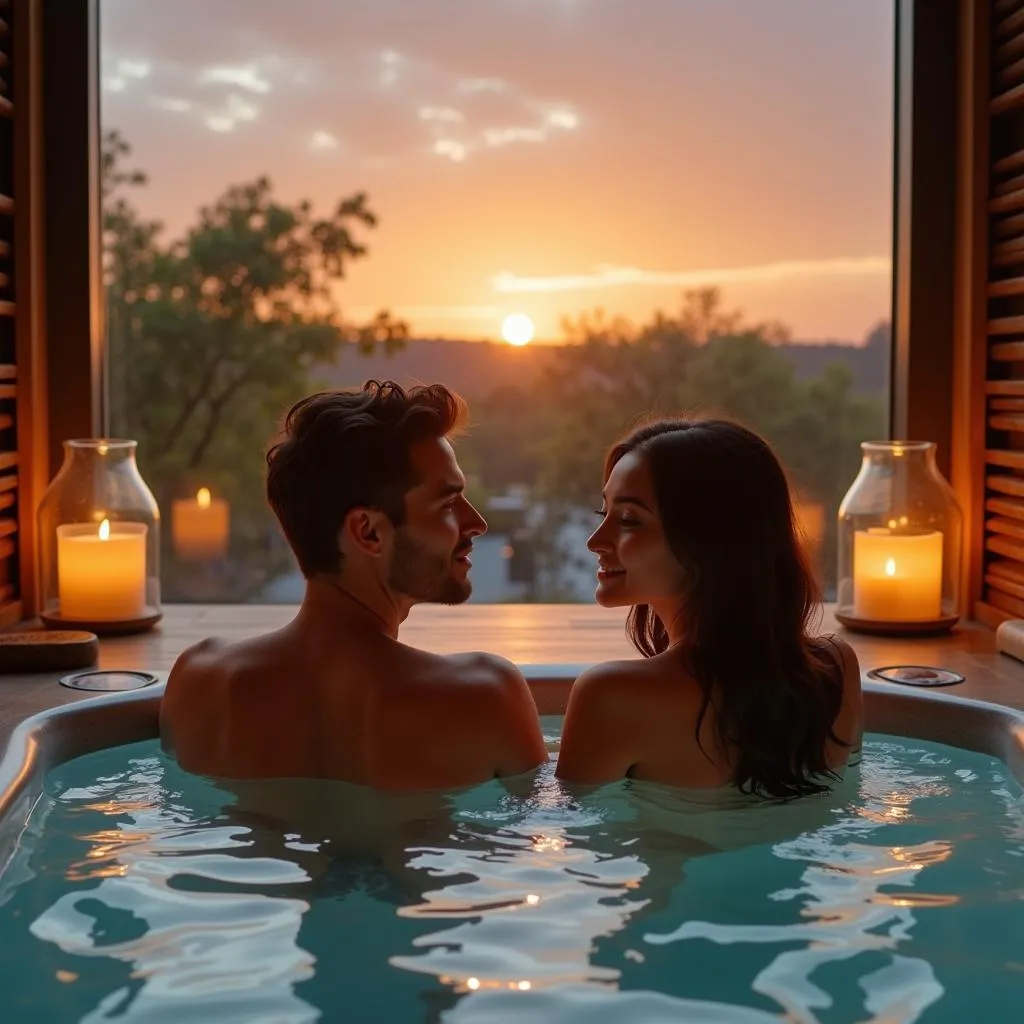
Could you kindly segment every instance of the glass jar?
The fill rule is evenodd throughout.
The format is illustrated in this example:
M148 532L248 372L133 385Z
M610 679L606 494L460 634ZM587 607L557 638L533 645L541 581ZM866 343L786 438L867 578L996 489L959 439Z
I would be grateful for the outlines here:
M145 631L160 620L159 535L160 519L158 506L136 465L136 441L120 439L79 439L64 441L65 460L39 503L38 520L40 618L50 628L83 629L102 635Z
M927 441L862 442L862 465L838 512L838 595L836 619L849 629L861 632L887 634L938 632L951 628L959 618L959 582L963 516L951 487L939 471L935 461L936 445Z

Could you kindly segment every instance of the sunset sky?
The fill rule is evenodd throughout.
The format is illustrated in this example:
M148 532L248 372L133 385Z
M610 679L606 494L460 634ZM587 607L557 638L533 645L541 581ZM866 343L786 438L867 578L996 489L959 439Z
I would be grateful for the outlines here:
M103 127L121 129L151 180L135 201L176 235L227 186L267 173L282 199L310 198L325 214L340 196L365 189L382 223L367 238L371 256L353 268L342 294L348 315L363 319L382 306L408 319L416 336L496 338L504 315L523 312L536 321L539 339L558 340L559 317L599 307L637 320L677 305L683 288L720 283L726 300L755 319L780 319L800 338L860 341L875 322L888 316L890 301L893 6L891 0L287 0L101 0Z

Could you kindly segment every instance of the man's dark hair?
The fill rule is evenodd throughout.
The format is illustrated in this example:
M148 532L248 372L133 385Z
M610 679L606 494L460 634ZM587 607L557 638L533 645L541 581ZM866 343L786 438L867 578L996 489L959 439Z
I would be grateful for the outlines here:
M392 381L369 380L360 391L333 391L314 394L296 403L287 414L282 432L267 452L267 497L295 554L304 577L341 571L342 555L339 546L339 531L349 510L363 506L381 509L397 527L405 521L405 493L417 483L409 458L410 447L418 441L445 437L464 423L467 405L460 397L442 385L417 386L407 391Z

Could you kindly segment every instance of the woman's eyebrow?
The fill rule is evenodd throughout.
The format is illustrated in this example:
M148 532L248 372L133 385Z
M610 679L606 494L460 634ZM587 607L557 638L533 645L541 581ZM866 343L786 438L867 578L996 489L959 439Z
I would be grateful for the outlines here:
M634 505L649 512L652 511L645 502L636 497L623 495L615 497L612 501L612 505L627 504Z

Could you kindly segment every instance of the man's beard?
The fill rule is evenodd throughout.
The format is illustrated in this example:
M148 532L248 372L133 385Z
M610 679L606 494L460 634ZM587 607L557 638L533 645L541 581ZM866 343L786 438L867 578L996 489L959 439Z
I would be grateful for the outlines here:
M453 556L444 557L427 551L410 539L403 528L399 528L395 533L393 553L388 580L388 587L417 601L455 605L465 602L471 594L472 586L468 578L458 579L453 572ZM469 545L465 545L456 551L468 551Z

